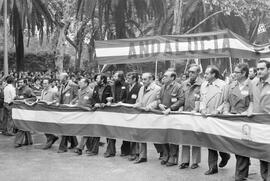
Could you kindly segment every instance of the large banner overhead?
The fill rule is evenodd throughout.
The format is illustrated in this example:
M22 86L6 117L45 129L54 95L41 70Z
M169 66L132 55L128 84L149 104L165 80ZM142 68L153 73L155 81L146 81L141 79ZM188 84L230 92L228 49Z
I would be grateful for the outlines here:
M207 116L195 115L188 113L178 113L166 115L160 114L160 111L148 112L143 111L132 108L122 107L107 107L93 111L86 111L81 108L64 106L48 106L44 104L37 104L33 106L29 106L23 103L15 102L12 111L12 116L15 124L20 130L31 131L46 133L51 133L61 135L83 135L121 139L138 142L171 143L183 145L195 145L209 148L217 150L255 158L270 162L270 123L269 121L270 115L259 115L249 118L245 116L235 115L221 116Z
M159 60L168 60L191 59L197 58L201 59L208 58L216 58L227 57L251 59L256 59L264 57L270 57L270 50L268 45L260 46L249 45L248 42L238 35L228 30L214 32L184 35L166 35L132 39L124 39L100 41L95 41L96 54L96 58L99 64L121 64L134 63L149 62Z

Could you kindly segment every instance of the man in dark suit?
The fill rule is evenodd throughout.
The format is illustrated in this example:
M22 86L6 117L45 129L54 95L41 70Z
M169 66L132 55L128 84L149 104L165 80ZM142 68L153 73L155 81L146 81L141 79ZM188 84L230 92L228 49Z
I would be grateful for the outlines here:
M138 74L134 72L131 72L127 74L127 83L129 84L127 97L126 102L126 103L131 104L135 104L138 96L139 91L141 87L141 84L138 82L139 78ZM130 161L132 161L136 159L139 155L138 150L138 146L136 142L123 141L121 148L121 155L130 155L129 160Z
M93 105L97 108L104 107L107 102L107 98L112 96L111 86L107 84L107 78L106 76L102 74L98 74L96 77L96 80L97 84L94 89L93 94L93 99L92 97L93 102ZM87 155L89 156L93 156L98 154L99 149L99 145L100 137L91 137L91 142L89 146L91 149L87 151ZM109 155L112 156L116 156L114 155Z
M59 95L59 103L62 104L69 104L77 97L78 93L78 88L77 84L76 84L70 80L68 80L68 74L66 73L61 73L60 76L61 85ZM70 149L75 148L78 144L78 142L76 136L62 136L62 138L59 147L58 153L62 153L67 152L67 147L69 141L71 144Z

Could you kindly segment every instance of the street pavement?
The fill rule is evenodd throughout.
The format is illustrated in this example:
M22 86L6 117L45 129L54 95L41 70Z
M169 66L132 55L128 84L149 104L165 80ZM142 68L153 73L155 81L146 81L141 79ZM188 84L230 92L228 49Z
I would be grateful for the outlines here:
M172 167L168 167L161 165L154 147L150 142L148 145L148 162L140 164L133 164L133 162L128 161L126 157L120 157L120 148L122 141L117 139L117 155L112 158L104 158L103 153L105 152L106 146L100 147L100 151L98 156L89 157L84 154L81 156L77 156L71 149L69 152L60 154L57 151L59 140L54 145L52 149L48 150L41 150L42 145L45 141L45 136L41 134L33 134L34 145L14 149L13 144L14 137L9 137L0 135L0 181L234 181L235 158L233 154L226 168L219 169L219 173L211 176L205 176L204 173L208 168L207 163L207 155L208 153L206 148L202 148L202 162L199 168L193 170L189 168L187 169L181 170L176 166ZM256 181L261 180L259 172L259 161L252 158L251 162L249 180ZM101 138L104 143L106 138Z

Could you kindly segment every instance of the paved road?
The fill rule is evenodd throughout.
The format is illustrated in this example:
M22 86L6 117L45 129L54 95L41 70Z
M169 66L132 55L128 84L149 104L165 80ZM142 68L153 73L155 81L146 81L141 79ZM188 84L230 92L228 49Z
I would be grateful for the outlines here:
M57 152L58 141L51 150L41 150L42 143L45 141L45 136L38 134L33 135L35 144L31 146L22 147L17 149L13 148L13 137L8 137L0 135L0 181L83 181L153 181L233 181L235 159L233 154L227 167L219 170L219 173L211 176L206 176L203 174L207 169L207 149L203 148L202 151L202 162L199 168L194 170L191 169L179 170L177 166L171 167L162 166L157 158L158 156L153 145L154 144L148 144L148 162L138 165L128 161L127 158L123 158L119 156L119 152L121 141L117 139L117 156L113 158L102 158L106 147L101 147L99 155L94 157L89 157L85 155L79 156L75 155L71 150L67 153L59 154ZM250 168L250 175L249 180L256 181L260 180L259 169L259 161L255 160L251 160L252 164ZM105 142L105 139L101 140Z

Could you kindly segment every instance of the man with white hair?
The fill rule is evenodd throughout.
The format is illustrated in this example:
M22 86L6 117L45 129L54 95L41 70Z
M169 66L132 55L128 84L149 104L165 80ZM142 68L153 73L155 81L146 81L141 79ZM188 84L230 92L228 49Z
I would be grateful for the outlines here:
M157 97L160 91L160 87L155 84L153 79L153 75L150 73L144 73L142 76L142 81L143 85L140 89L136 103L133 107L144 108L147 110L154 109L156 105ZM145 143L139 143L139 155L138 159L134 162L136 164L144 162L147 162L147 144Z

